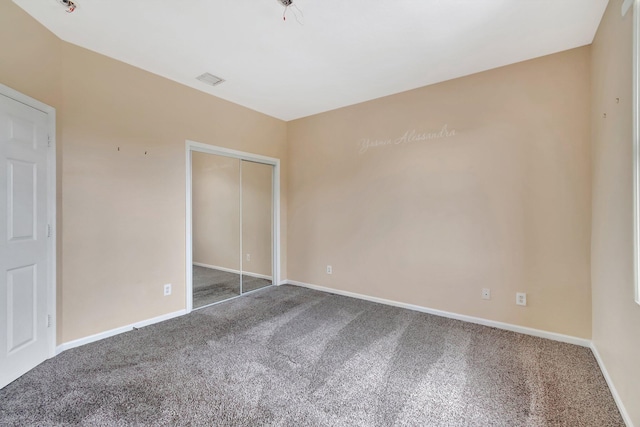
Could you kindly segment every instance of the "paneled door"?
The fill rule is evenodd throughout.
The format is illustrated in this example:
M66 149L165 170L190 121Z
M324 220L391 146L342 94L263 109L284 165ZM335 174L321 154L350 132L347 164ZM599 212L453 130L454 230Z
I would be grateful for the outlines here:
M48 315L49 266L48 237L51 231L47 222L48 215L47 164L48 155L47 114L0 94L0 326L0 388L5 386L48 358L50 346L50 327L51 319Z

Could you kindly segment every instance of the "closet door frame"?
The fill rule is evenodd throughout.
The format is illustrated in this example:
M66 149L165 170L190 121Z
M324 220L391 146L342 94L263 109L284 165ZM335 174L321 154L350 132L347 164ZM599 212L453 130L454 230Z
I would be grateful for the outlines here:
M193 309L193 267L192 214L192 152L198 152L211 154L273 166L272 173L272 277L273 285L280 285L280 159L230 149L193 141L187 139L186 144L186 252L185 260L186 274L186 310L189 314Z

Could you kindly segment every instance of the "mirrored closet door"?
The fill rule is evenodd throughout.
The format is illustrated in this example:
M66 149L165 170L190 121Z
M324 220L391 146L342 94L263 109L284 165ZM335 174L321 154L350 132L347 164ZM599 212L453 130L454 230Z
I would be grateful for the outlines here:
M273 284L273 166L210 153L192 151L191 158L192 271L192 309L202 308Z
M242 292L249 292L272 284L272 220L272 166L243 160L241 164L242 192L242 250L243 254L242 263Z

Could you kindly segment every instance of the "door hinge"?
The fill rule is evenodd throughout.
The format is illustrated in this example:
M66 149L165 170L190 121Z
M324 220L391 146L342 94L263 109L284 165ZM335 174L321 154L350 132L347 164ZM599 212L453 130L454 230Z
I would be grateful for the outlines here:
M50 224L48 224L47 227L47 237L51 237L52 235L52 228Z
M51 147L51 136L49 135L47 135L47 146L50 147Z
M53 315L49 314L47 316L47 328L52 327L53 321L52 316Z

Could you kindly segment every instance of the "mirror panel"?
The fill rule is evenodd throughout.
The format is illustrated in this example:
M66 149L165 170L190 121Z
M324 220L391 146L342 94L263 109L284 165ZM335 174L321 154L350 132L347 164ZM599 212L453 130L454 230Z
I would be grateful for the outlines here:
M265 164L242 160L241 165L242 187L242 293L250 292L272 284L272 254L273 242L272 238L273 223L272 192L273 166Z
M193 308L200 308L241 294L240 235L240 159L193 151L192 156L192 220L193 262Z

